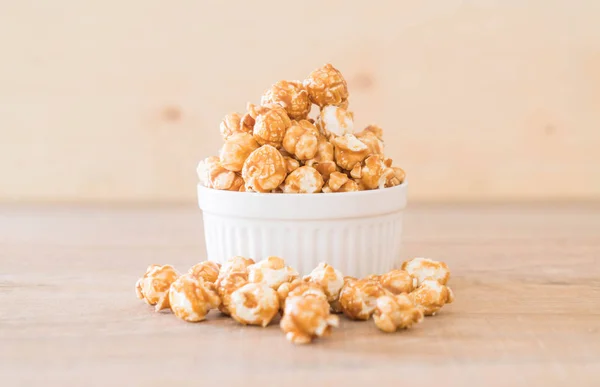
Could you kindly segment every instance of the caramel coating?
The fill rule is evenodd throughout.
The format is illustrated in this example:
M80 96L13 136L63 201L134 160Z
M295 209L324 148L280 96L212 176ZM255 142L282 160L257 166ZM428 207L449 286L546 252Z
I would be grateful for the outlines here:
M215 286L219 297L221 301L221 303L218 308L224 315L231 315L230 304L231 306L231 295L238 289L248 283L248 273L245 271L232 271L222 277L221 275L215 284Z
M259 144L263 145L267 144L276 147L281 147L286 131L291 125L291 121L284 109L278 105L269 105L266 111L263 111L256 117L253 132L254 137Z
M277 290L278 295L280 300L280 304L283 312L285 308L285 300L289 297L312 295L313 296L322 298L327 301L327 297L324 291L323 287L316 283L312 282L307 282L296 278L293 282L286 282L281 285Z
M220 125L220 132L225 140L232 135L238 133L245 133L252 134L252 129L253 123L251 127L249 127L246 125L242 125L242 121L240 113L233 112L226 115L222 121Z
M333 138L332 138L331 142L334 146L335 160L338 166L345 170L351 171L356 164L360 164L368 155L369 151L368 147L353 135L351 134L345 134L345 135Z
M408 295L411 301L422 308L425 316L433 316L446 304L452 303L454 300L454 296L451 289L434 279L427 279L420 283L419 287Z
M247 283L233 292L230 297L229 302L229 310L233 318L240 323L244 325L259 325L265 328L279 311L279 300L277 292L264 283Z
M354 130L354 121L353 113L348 111L341 107L328 105L321 110L318 123L322 134L330 138L333 136L341 136L345 134L352 134Z
M337 166L334 161L326 161L322 162L314 162L306 163L307 166L311 166L317 170L321 175L324 181L325 181L329 180L332 173L337 171Z
M383 141L383 130L381 127L372 124L363 129L362 131L356 134L357 138L363 136L368 134L366 133L370 133L372 134L381 141Z
M291 127L286 132L282 143L285 150L300 160L306 160L314 158L317 153L319 136L318 131L315 125L306 120L299 121L293 121Z
M202 278L206 282L214 283L217 280L221 266L217 263L212 261L203 261L191 267L188 272L191 275L196 278Z
M363 131L355 136L368 147L368 151L369 155L378 155L383 157L384 153L384 145L383 141L378 138L376 134L371 131Z
M358 320L368 320L374 311L376 306L376 302L377 298L386 294L384 288L376 281L372 279L364 279L360 280L348 279L341 291L339 301L344 314L351 319Z
M308 92L311 101L321 107L328 105L335 105L339 106L346 103L349 95L348 91L347 84L341 73L330 64L327 64L311 72L303 84Z
M287 173L287 166L285 160L279 151L271 145L263 145L250 154L244 163L242 171L242 176L245 182L246 190L250 190L258 192L268 192L278 187L285 180Z
M296 120L304 119L309 113L311 108L311 104L308 93L300 81L287 81L283 80L276 83L268 90L264 93L261 99L261 104L277 104L283 107L290 118Z
M295 344L306 344L311 342L314 338L323 337L329 335L332 327L337 327L339 323L338 317L330 314L329 305L325 299L311 295L297 296L287 298L283 316L280 323L281 330L286 333L286 339Z
M198 322L204 320L210 309L215 308L220 304L220 300L212 283L206 282L200 277L195 277L189 273L181 276L171 284L169 292L169 301L170 307L176 317L188 322Z
M320 262L308 275L303 278L306 281L319 285L323 290L327 297L327 301L331 303L337 302L339 299L340 293L344 285L344 278L343 274L332 266L324 262Z
M378 155L372 155L365 159L360 172L360 180L367 189L385 188L394 177L394 170L386 166L382 157Z
M255 264L255 261L253 259L240 256L235 256L226 261L220 268L218 278L222 278L227 276L232 272L240 272L247 273L247 268L251 265Z
M304 166L295 170L289 174L285 181L285 184L283 188L283 193L316 193L321 191L324 183L322 176L315 168L308 166Z
M393 171L394 175L386 184L386 187L391 187L399 185L403 183L406 175L404 170L398 167L391 167Z
M417 287L424 281L430 279L436 280L443 285L447 283L450 277L450 272L446 263L437 261L427 258L418 257L411 260L407 261L402 264L402 269L406 271L417 279Z
M253 151L259 148L259 145L251 134L245 133L236 133L229 136L219 152L221 165L226 169L231 171L238 172L242 170L244 162Z
M243 182L240 176L235 173L224 168L220 162L219 158L215 156L211 156L200 162L197 168L197 171L200 183L206 187L221 190L228 190L237 191Z
M285 265L285 261L279 257L271 256L255 264L248 266L249 282L256 283L264 283L275 290L279 288L283 283L292 281L298 277L298 272L294 269Z
M403 294L398 295L382 296L377 299L376 308L373 315L375 325L381 330L385 332L392 333L399 329L408 329L414 324L422 321L424 316L420 307L414 305L407 295Z
M148 305L156 305L156 311L169 307L169 303L168 294L170 285L179 277L179 273L170 265L164 265L164 266L153 264L148 267L144 275L136 283L136 294L139 299L143 299Z
M404 270L397 269L376 277L376 280L382 285L384 289L395 295L403 293L409 293L413 291L417 286L417 279L412 276Z

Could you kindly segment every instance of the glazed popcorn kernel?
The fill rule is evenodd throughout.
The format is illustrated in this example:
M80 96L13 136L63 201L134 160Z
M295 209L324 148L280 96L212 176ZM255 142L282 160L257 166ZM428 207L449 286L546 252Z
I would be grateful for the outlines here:
M399 185L403 183L405 179L405 171L402 169L398 167L391 167L394 173L394 176L386 183L386 187L391 187Z
M381 330L385 332L392 333L399 329L408 329L414 324L422 321L424 316L421 308L414 305L407 295L403 294L392 296L383 296L378 298L376 304L376 308L373 315L375 325Z
M433 259L419 257L403 263L401 268L417 279L417 287L424 281L430 279L436 280L444 285L448 282L450 275L449 269L446 263L432 260Z
M341 292L339 300L341 308L344 314L351 319L358 320L368 320L374 311L376 306L376 302L377 298L386 294L384 288L376 281L372 279L361 279L363 280L347 279Z
M311 295L305 296L295 296L287 298L283 316L280 323L281 330L286 333L286 339L295 344L306 344L311 342L314 338L327 336L330 332L332 327L337 327L339 323L338 317L330 314L329 305L325 299Z
M245 132L246 133L252 134L252 130L253 124L249 127L242 124L242 120L240 114L234 112L226 115L220 125L220 130L221 134L225 140L233 134Z
M288 174L292 172L300 167L300 162L292 157L288 156L284 156L284 158L286 165L286 169ZM283 192L283 189L281 189L281 192Z
M248 273L245 271L232 271L223 276L220 276L215 285L221 303L218 307L221 312L226 315L230 315L231 295L238 289L248 283Z
M386 166L381 156L373 155L365 159L360 172L360 180L367 189L371 189L384 188L394 176L394 170Z
M343 286L344 286L344 277L342 273L327 263L321 262L315 268L312 272L303 278L304 280L321 286L326 296L328 302L333 303L339 300L339 296Z
M266 327L279 311L279 299L276 291L264 283L248 283L239 288L232 293L230 298L229 309L233 318L240 323L246 325L258 325Z
M169 299L170 307L176 317L189 322L198 322L204 320L209 310L218 307L220 300L212 283L206 282L200 277L196 277L189 273L183 275L171 284L169 292Z
M307 92L301 82L297 81L287 81L283 80L276 83L268 90L264 93L261 99L261 104L277 104L283 107L291 119L299 120L306 118L310 111L311 107L311 103Z
M377 136L374 132L365 130L355 136L368 147L370 155L375 155L384 156L384 145L383 141L379 138Z
M415 304L420 306L426 316L433 316L446 304L452 303L454 300L454 296L451 289L434 279L427 279L420 283L419 287L408 295L411 301Z
M245 133L235 133L228 137L225 143L222 147L219 153L221 166L226 169L231 171L238 172L242 170L244 162L253 151L259 148L259 145L251 134Z
M335 160L338 166L345 170L351 170L356 164L360 164L368 155L368 147L354 136L351 134L347 134L342 136L336 137L331 140L334 147Z
M247 273L247 268L251 265L255 264L255 261L253 259L240 256L235 256L226 261L220 268L218 278L222 278L228 275L232 272L243 272Z
M336 165L334 161L325 161L323 162L308 162L307 161L306 166L310 166L316 169L321 175L324 181L325 181L329 180L332 173L337 171L337 163Z
M362 131L356 134L357 137L361 137L367 135L367 133L371 133L372 134L378 139L383 142L383 130L381 127L372 124L363 129Z
M322 176L314 167L304 166L293 171L287 176L283 190L284 193L316 193L321 191L324 183Z
M333 136L341 136L345 134L353 134L354 128L353 113L337 106L327 105L321 110L319 118L319 125L322 133L328 137Z
M328 105L335 105L339 106L346 103L349 95L348 91L347 84L341 73L330 64L326 65L313 71L303 83L309 95L311 101L320 107Z
M243 182L241 177L234 172L228 170L223 167L218 157L212 156L200 161L197 171L201 184L209 188L221 190L228 190L237 191Z
M323 288L319 285L315 283L311 282L307 282L296 278L293 282L286 282L281 285L277 290L279 298L282 311L284 310L285 306L285 300L289 297L302 296L309 295L322 298L327 301L327 296L326 296Z
M314 158L317 155L319 135L316 126L307 120L302 120L300 121L293 121L291 127L286 132L282 144L285 150L300 160L306 160Z
M170 285L179 277L179 273L170 265L166 265L162 266L153 264L148 267L143 277L136 282L136 293L138 298L143 300L150 305L156 305L156 311L169 307L168 294Z
M206 282L214 283L217 280L221 266L217 263L212 261L203 261L191 267L188 272L191 275L196 278L202 278Z
M263 283L276 290L279 286L285 282L290 282L297 278L299 274L297 271L290 267L285 265L285 261L279 257L272 256L248 267L247 269L249 274L248 281L254 283Z
M267 111L261 113L256 117L253 132L254 137L259 144L262 145L268 144L277 147L281 146L286 131L291 125L291 121L284 109L278 105L269 105Z
M263 145L250 154L244 163L242 171L242 176L245 182L246 190L260 192L268 192L278 187L285 180L287 173L287 168L285 160L279 151L271 145Z
M379 276L377 276L377 280L383 287L385 289L393 294L410 293L416 288L417 284L417 279L404 270L400 270L396 269L384 274Z

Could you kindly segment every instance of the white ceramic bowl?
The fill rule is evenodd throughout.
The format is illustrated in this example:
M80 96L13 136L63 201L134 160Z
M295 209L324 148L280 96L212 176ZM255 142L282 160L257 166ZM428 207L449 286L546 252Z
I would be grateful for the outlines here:
M198 185L198 201L203 213L205 235L208 258L221 263L234 256L239 255L259 260L271 256L279 256L302 274L307 274L320 262L327 262L347 275L360 277L375 273L382 273L398 266L402 226L402 213L407 201L407 182L395 187L361 192L318 194L264 194L215 190Z

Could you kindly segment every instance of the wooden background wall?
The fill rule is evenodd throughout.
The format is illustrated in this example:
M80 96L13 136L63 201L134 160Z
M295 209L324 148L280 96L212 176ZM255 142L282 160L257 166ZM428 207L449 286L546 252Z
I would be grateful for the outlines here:
M20 1L0 0L0 201L187 201L194 200L197 160L216 152L221 142L217 127L225 112L243 109L247 100L257 102L264 89L279 79L300 79L328 60L344 72L350 85L351 104L359 125L376 122L385 128L388 152L408 171L412 199L435 200L600 199L600 0L570 0L376 1L362 2L308 0L290 3L275 0L227 2L190 0Z

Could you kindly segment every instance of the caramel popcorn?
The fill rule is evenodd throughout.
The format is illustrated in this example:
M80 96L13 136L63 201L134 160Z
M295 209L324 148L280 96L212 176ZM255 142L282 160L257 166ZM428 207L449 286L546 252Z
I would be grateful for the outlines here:
M383 287L385 289L393 294L410 293L416 288L417 284L417 279L404 270L393 270L387 273L376 277L376 279Z
M227 261L221 266L219 271L218 278L222 278L227 276L232 272L240 272L247 273L247 268L251 265L255 264L254 260L250 258L246 258L241 256L235 256Z
M326 65L313 71L304 82L304 86L308 92L311 101L316 104L321 108L327 105L335 105L339 106L346 103L349 95L346 82L341 73L330 64Z
M446 263L437 261L427 258L415 258L402 264L402 269L406 271L417 279L417 286L420 286L423 281L430 279L436 280L444 285L448 282L450 275L449 269Z
M325 299L311 295L306 296L295 296L287 298L283 316L280 323L281 330L286 333L286 339L295 344L303 344L310 343L314 338L327 336L330 332L332 327L337 327L339 323L338 317L330 314L329 305Z
M454 296L451 289L434 279L426 279L420 283L419 287L408 295L411 301L415 304L420 306L426 316L433 316L446 304L452 303L454 300Z
M248 283L239 288L232 293L230 299L229 309L233 318L240 323L246 325L259 325L266 327L275 316L279 309L279 299L276 291L264 283Z
M370 279L354 280L356 279L348 279L341 291L339 299L342 311L348 317L355 320L368 320L375 308L377 298L386 294L385 290L377 281Z
M341 107L329 105L324 107L320 112L319 121L321 132L328 137L333 136L341 136L345 134L352 134L354 130L354 121L353 113L349 112Z
M164 265L164 266L153 264L148 267L143 277L138 280L136 284L136 293L138 298L143 300L150 305L156 305L156 311L169 307L168 293L170 285L179 277L179 273L170 265Z
M355 165L361 163L368 155L369 148L352 134L345 134L345 135L333 138L331 141L334 146L335 162L336 160L337 165L346 170L352 170Z
M200 161L197 171L201 184L207 187L222 190L228 190L237 191L243 182L242 178L234 172L228 170L223 167L218 157L212 156Z
M324 292L327 297L327 301L333 305L335 303L339 300L340 293L344 284L344 278L343 274L332 266L324 262L320 262L312 272L303 278L304 280L321 286Z
M399 329L405 329L409 328L414 324L423 321L423 311L418 307L414 305L407 295L403 294L392 296L383 296L378 298L376 304L376 308L373 314L373 318L376 326L381 330L389 333L394 332Z
M231 296L235 291L248 283L248 273L245 271L232 271L227 274L219 277L219 278L215 284L218 295L222 303L218 307L221 312L226 315L230 315L231 313L230 307L231 303Z
M231 171L238 172L242 170L244 162L253 151L259 148L259 145L251 134L245 133L235 133L228 137L219 154L220 156L220 162L223 167L224 168Z
M336 171L337 171L337 165L332 161L324 161L322 162L307 162L306 165L315 168L321 175L324 181L325 181L329 180L332 173Z
M320 192L324 183L322 176L315 168L308 166L304 166L295 170L289 174L285 181L285 184L283 188L283 193L313 193Z
M386 166L381 156L373 155L366 158L363 163L359 172L360 174L360 180L367 189L371 189L384 188L394 177L394 170ZM355 171L356 167L352 170Z
M291 282L285 282L277 289L278 297L279 295L281 309L284 310L285 308L285 301L288 297L303 296L311 295L315 297L319 297L327 301L327 297L324 291L323 287L316 283L308 282L298 279Z
M391 187L399 185L403 183L405 179L405 174L404 170L398 167L391 167L394 173L394 176L386 183L386 187Z
M314 124L306 120L302 120L300 121L293 121L291 127L286 131L282 145L285 150L300 160L305 160L312 159L316 156L318 148L319 136L318 131Z
M252 126L248 127L248 125L243 125L240 114L233 112L226 115L220 125L220 130L221 134L225 140L232 135L238 133L245 133L252 134L253 126L252 122Z
M369 134L370 133L374 135L375 137L381 141L383 141L383 129L380 127L376 125L369 125L360 132L355 135L358 137L362 137Z
M384 156L384 146L383 142L373 131L364 129L364 131L355 136L368 147L368 151L369 155L375 155Z
M203 261L191 267L188 272L191 275L196 278L202 278L206 282L214 283L217 280L221 266L217 263L212 261Z
M206 282L200 277L196 277L189 273L181 276L171 284L169 292L169 301L170 307L176 317L189 322L198 322L204 320L210 309L215 308L220 304L220 300L212 283Z
M265 92L261 99L261 104L277 104L283 107L290 118L296 120L304 119L309 113L311 108L311 104L308 93L300 81L279 81L273 85L270 89Z
M277 105L269 105L268 110L259 114L256 118L253 131L254 137L259 144L262 145L268 144L277 147L281 146L287 129L291 126L291 121L284 109Z
M288 156L284 156L284 158L286 165L286 169L288 174L292 172L300 167L300 162L292 157ZM283 189L280 191L283 192Z
M245 182L246 190L252 190L258 192L268 192L278 187L285 180L287 173L287 168L285 160L279 151L271 145L264 145L251 153L245 161L242 171L242 176Z
M286 266L283 258L271 256L264 260L258 262L258 263L248 266L247 270L249 274L248 278L249 282L256 283L264 283L275 290L276 290L285 282L290 282L297 278L299 274L295 270L288 266Z

